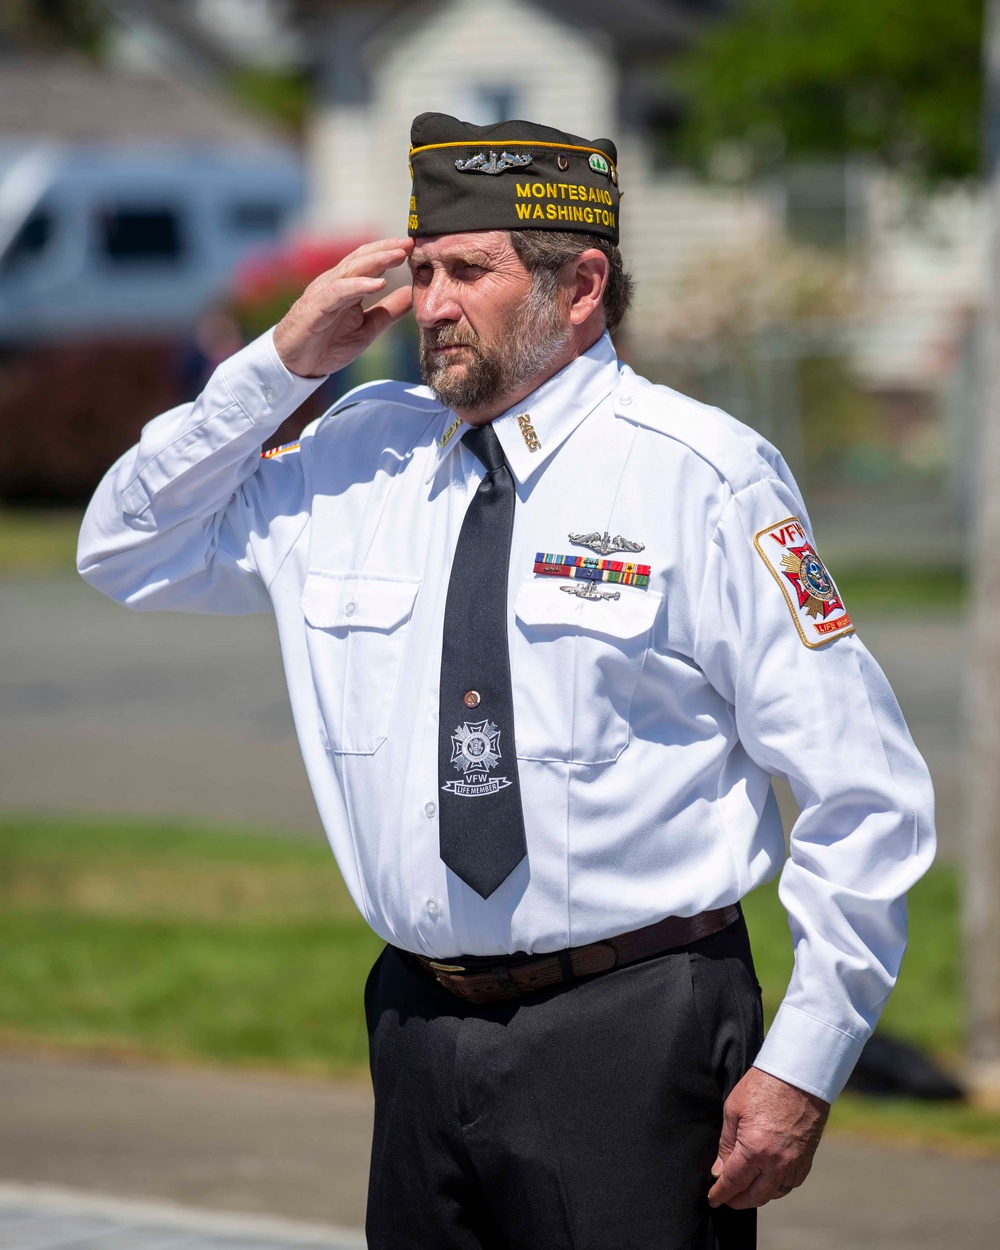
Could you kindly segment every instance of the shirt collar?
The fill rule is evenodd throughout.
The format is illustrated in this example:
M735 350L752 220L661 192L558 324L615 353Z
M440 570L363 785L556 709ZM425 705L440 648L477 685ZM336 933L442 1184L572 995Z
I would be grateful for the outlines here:
M609 334L605 332L589 350L576 358L524 399L496 418L493 425L513 474L519 483L524 483L558 448L579 424L620 384L618 359ZM440 418L441 426L427 481L432 479L445 457L450 455L470 427L448 410Z

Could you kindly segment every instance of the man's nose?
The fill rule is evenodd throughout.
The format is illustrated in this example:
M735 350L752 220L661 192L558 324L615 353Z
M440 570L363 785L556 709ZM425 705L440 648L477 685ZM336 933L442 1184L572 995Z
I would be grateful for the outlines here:
M443 324L458 322L463 316L462 307L455 297L454 285L444 273L437 271L426 285L413 288L413 308L416 321L420 328L427 329Z

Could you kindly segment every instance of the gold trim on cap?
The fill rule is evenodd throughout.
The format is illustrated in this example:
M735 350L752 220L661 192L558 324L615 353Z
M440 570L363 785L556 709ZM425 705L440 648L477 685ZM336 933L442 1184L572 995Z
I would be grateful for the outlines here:
M534 148L549 148L590 153L598 153L607 160L612 169L617 168L615 163L604 150L591 146L569 145L555 142L526 140L520 141L506 140L492 136L487 140L482 138L463 141L451 141L409 148L409 158L423 151L460 146L465 147L484 147L493 145L499 148L515 146Z

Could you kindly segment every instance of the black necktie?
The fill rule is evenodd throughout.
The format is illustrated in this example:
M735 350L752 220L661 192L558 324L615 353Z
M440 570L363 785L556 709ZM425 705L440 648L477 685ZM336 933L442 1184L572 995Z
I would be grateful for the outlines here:
M468 430L462 441L488 470L465 514L454 557L445 608L440 686L439 759L441 857L448 867L485 899L498 888L527 853L516 760L513 709L507 634L507 590L509 557L516 489L495 431L488 425Z

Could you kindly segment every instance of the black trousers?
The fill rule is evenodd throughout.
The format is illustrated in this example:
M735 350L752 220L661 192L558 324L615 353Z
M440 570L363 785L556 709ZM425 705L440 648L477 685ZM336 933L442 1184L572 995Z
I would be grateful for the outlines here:
M756 1212L709 1208L706 1198L721 1129L723 1100L752 1061L762 1041L762 1007L743 919L720 933L653 959L522 999L485 1006L468 1005L423 976L395 948L386 947L369 976L365 997L375 1098L375 1122L367 1221L369 1250L749 1250L756 1246Z

